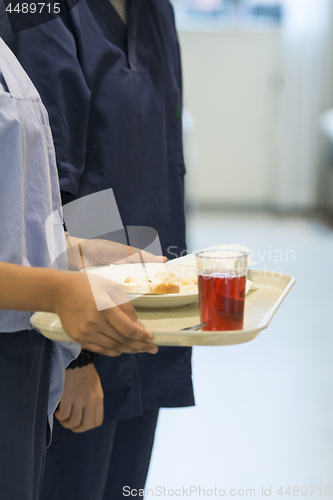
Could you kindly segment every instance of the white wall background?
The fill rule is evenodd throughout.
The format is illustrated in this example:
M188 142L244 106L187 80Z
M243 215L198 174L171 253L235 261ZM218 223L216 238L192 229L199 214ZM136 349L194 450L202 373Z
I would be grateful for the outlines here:
M198 202L202 205L247 205L263 206L272 205L282 209L311 209L328 203L333 194L329 186L328 143L322 140L318 125L320 113L333 106L333 6L331 0L286 0L286 15L281 27L268 26L264 29L249 29L240 25L215 27L214 31L189 26L179 30L183 67L185 109L194 117L195 134L186 132L188 159L187 197L190 202Z
M266 204L270 196L270 175L275 166L277 145L276 134L280 88L281 71L280 36L276 29L262 32L241 31L236 29L219 31L181 31L179 35L182 53L184 88L184 107L193 115L195 126L195 135L198 154L196 163L188 161L188 196L190 201L196 200L201 203Z

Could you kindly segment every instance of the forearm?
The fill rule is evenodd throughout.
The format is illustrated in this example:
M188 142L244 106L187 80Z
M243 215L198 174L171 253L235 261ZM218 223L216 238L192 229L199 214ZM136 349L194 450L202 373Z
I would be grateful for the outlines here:
M66 242L66 248L69 249L78 245L86 241L88 240L86 239L80 238L72 236L70 236L68 232L65 232Z
M153 353L157 352L157 347L152 344L152 337L136 319L136 313L119 285L109 280L92 275L91 280L86 273L74 273L44 268L34 268L0 262L0 309L27 311L35 311L54 312L59 316L63 329L74 341L78 342L86 349L111 356L118 356L121 352L131 353L144 351ZM101 310L97 310L98 303Z
M145 251L119 243L100 239L83 239L69 236L67 239L67 247L68 269L76 271L92 266L99 265L119 264L148 262L163 263L167 260L160 255L154 255Z
M61 272L46 268L29 267L1 262L0 263L0 309L28 311L40 311L55 312L55 297L58 289L66 273Z

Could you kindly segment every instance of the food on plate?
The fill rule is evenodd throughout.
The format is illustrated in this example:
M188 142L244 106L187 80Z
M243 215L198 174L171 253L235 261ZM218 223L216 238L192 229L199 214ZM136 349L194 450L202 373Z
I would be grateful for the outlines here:
M185 277L178 277L175 272L170 271L166 273L162 271L158 271L154 277L148 276L145 278L137 278L127 277L123 283L123 287L126 293L158 294L189 293L197 293L197 278Z

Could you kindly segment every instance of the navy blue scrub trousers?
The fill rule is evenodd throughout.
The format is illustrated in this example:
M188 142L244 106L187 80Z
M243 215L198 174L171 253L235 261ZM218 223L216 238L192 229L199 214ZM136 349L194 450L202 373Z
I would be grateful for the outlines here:
M83 433L77 434L65 428L55 419L52 446L48 449L42 491L40 500L120 500L127 497L122 494L125 486L136 489L139 496L139 490L144 488L150 460L159 409L145 411L143 415L127 420L104 422L103 426Z
M40 491L47 443L49 432L47 417L52 343L37 332L26 330L12 333L0 333L0 496L1 500L38 500Z

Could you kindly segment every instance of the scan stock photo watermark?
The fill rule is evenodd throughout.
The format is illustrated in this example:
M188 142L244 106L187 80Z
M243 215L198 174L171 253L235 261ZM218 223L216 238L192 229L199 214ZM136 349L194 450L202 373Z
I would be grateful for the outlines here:
M202 487L198 485L194 485L173 487L159 485L152 488L141 489L137 489L126 486L123 487L123 497L127 497L131 498L138 497L143 497L147 498L160 497L169 498L174 497L189 498L208 497L223 498L221 497L242 498L284 498L299 497L316 499L333 497L333 486L316 486L312 485L304 486L297 485L275 486L262 486L255 488L225 488L216 486L208 487Z

